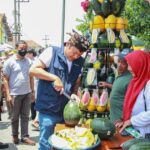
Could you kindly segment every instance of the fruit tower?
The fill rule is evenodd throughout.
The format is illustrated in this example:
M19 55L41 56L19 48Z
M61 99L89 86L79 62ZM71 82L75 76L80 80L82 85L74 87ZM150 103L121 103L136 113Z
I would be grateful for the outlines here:
M84 66L81 78L81 82L80 87L78 91L78 96L81 98L80 107L83 112L87 112L94 117L100 115L108 117L109 109L109 99L108 101L109 94L109 90L106 88L100 88L97 84L101 81L106 81L113 84L115 74L111 66L113 63L113 57L114 53L118 53L124 48L131 48L131 41L130 37L126 34L125 30L127 29L128 23L127 19L121 17L120 15L125 5L125 0L86 0L80 4L86 13L91 16L89 22L90 39L91 43L91 49L86 53Z

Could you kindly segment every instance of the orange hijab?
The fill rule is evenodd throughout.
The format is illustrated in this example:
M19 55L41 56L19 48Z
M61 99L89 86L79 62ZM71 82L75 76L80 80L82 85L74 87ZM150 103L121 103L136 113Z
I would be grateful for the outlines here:
M132 70L135 75L132 79L128 87L125 97L123 112L123 119L124 121L130 119L133 107L136 101L138 96L141 91L145 86L148 80L150 80L150 55L147 53L143 51L138 50L131 53L124 57L127 61L128 65L130 65L132 69Z

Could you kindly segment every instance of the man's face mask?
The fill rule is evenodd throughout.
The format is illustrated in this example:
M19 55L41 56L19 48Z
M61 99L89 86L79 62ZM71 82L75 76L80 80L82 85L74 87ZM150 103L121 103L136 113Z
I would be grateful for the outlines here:
M18 54L23 57L24 56L26 55L27 51L27 49L22 49L18 51Z

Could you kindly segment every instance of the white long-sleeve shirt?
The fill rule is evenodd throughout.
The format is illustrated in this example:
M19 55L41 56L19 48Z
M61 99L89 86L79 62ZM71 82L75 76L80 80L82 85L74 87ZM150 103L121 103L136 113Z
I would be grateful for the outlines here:
M145 91L143 87L143 89L139 94L136 101L134 106L132 112L131 122L135 129L139 130L142 135L145 136L145 133L150 133L150 80L149 80L146 85L145 89ZM145 112L145 102L146 104L147 109ZM144 97L145 95L145 99L144 101Z

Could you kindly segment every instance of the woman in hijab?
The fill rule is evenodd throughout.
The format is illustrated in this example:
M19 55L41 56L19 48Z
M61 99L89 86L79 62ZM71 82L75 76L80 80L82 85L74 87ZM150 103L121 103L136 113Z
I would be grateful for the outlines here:
M116 127L122 128L120 130L121 133L127 126L132 126L141 133L142 136L145 137L145 135L150 134L150 56L148 53L138 50L140 51L135 51L127 55L125 58L127 61L129 67L128 68L129 70L132 74L133 78L130 83L128 87L125 97L123 112L123 116L122 121L116 124Z

